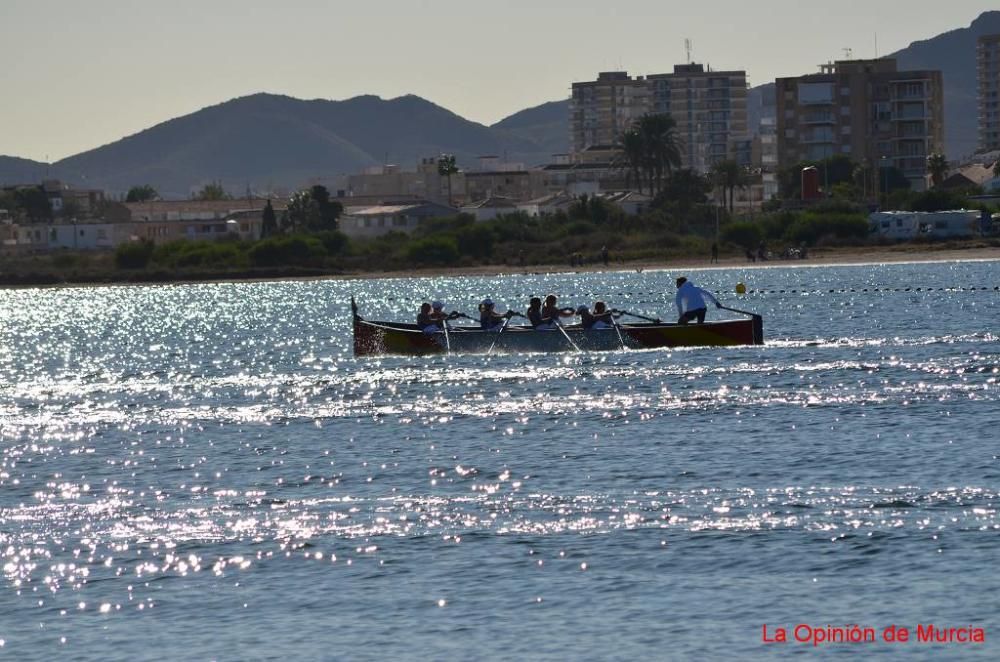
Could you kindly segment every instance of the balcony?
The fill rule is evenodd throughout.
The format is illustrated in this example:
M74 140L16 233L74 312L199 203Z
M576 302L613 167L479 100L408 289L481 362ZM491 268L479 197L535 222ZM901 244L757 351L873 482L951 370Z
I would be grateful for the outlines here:
M817 145L827 144L832 145L836 143L835 136L816 136L804 135L800 140L800 144Z
M831 113L808 113L800 119L800 123L808 125L813 125L836 124L836 117Z

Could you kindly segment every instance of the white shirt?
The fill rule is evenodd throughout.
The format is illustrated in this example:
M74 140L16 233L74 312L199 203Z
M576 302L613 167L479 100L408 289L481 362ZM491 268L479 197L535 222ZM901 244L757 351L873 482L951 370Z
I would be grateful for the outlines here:
M705 298L708 298L716 307L720 305L716 298L709 292L695 286L691 281L685 282L678 290L675 299L679 317L688 311L706 308Z

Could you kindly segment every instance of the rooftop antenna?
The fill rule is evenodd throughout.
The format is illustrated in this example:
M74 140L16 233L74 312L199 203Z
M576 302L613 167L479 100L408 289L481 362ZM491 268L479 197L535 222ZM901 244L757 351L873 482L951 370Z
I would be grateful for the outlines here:
M877 60L880 56L879 53L877 32L874 33L875 51L875 56Z
M692 53L692 42L690 38L685 38L685 46L686 52L687 64L691 64L692 60L691 51Z
M853 49L849 47L846 47L842 49L844 53L845 59L846 60L851 60L853 55Z

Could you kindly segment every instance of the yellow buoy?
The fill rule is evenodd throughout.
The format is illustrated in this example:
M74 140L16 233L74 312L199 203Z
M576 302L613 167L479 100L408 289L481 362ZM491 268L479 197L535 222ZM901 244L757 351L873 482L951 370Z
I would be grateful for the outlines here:
M735 291L737 294L742 295L746 293L746 287L744 283L740 282L736 284Z

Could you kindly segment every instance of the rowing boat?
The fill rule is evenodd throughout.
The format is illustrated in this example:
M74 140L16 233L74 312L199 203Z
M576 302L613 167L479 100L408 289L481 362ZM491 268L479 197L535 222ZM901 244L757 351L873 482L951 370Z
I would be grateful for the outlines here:
M609 351L623 348L646 349L681 347L713 347L763 344L763 323L761 315L752 315L749 319L730 320L683 325L664 323L618 324L619 334L614 328L585 330L579 326L565 326L564 332L535 330L527 326L508 325L503 333L471 327L452 326L448 333L426 333L414 324L365 320L359 314L352 298L354 349L356 357L387 354L418 355L453 353L488 353L492 346L495 351L507 353L552 352L575 351L574 343L582 351Z

